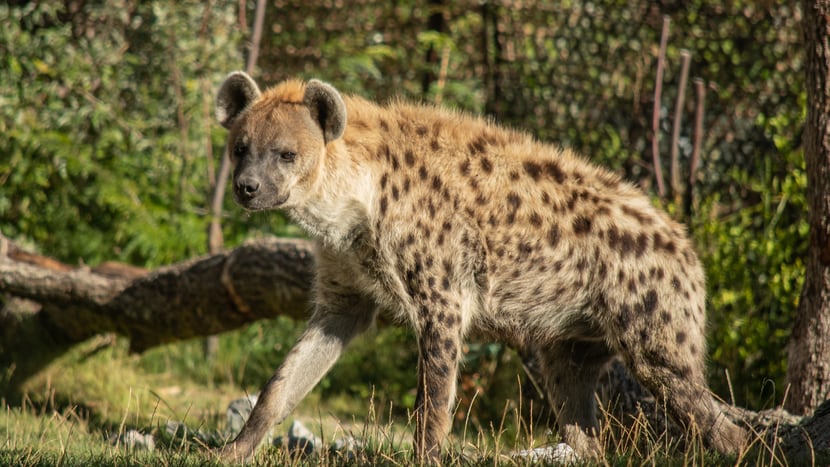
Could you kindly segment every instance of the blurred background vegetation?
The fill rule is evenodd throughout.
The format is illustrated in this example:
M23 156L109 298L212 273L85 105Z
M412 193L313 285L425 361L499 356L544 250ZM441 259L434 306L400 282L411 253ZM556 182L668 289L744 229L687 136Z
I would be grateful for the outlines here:
M265 26L255 78L265 86L293 76L321 78L348 92L383 101L398 97L460 108L576 150L655 194L651 145L656 61L664 15L671 19L659 120L663 169L667 171L683 48L691 53L690 78L701 78L707 88L700 165L690 174L695 102L693 89L687 88L678 148L688 201L654 198L688 226L706 266L709 292L710 382L723 398L757 410L779 404L784 396L785 347L802 283L807 234L804 165L800 144L805 105L799 6L766 0L716 0L664 1L572 0L553 2L442 0L389 2L329 0L268 0ZM206 253L210 198L225 133L213 120L213 92L227 72L243 68L255 6L253 1L129 1L66 0L62 2L12 1L0 5L0 231L11 239L72 264L119 260L150 268ZM278 319L222 336L215 361L205 364L198 341L151 350L135 363L149 372L170 372L206 384L234 383L254 392L265 382L297 336L302 324ZM414 403L416 347L405 330L386 329L360 339L316 391L324 397L368 398L375 385L389 401L406 408ZM470 345L461 398L482 387L477 410L501 415L504 394L514 394L521 365L517 356L495 345ZM245 214L227 198L222 225L228 248L253 235L302 235L277 213Z

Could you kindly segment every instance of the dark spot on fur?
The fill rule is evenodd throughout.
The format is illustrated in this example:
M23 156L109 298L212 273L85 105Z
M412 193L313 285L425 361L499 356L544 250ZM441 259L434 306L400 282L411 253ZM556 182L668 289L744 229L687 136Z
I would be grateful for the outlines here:
M428 177L428 172L425 166L423 165L422 164L419 168L419 172L418 172L421 179L422 180L426 180Z
M648 246L648 236L645 232L638 235L636 241L635 254L638 258L644 253Z
M550 230L548 230L548 243L551 247L556 248L556 245L559 244L559 240L560 236L559 231L559 227L555 224L550 226Z
M380 186L382 191L383 190L386 188L388 180L388 173L384 173L380 181Z
M413 167L415 163L415 159L413 151L409 149L405 151L404 159L408 167Z
M399 191L397 187L398 186L392 185L392 191L391 189L393 199L396 200L400 199L399 198Z
M423 136L427 134L428 133L428 129L424 126L422 125L420 125L416 127L416 132L419 136Z
M521 199L518 194L514 193L516 192L512 192L508 194L507 199L509 205L515 210L519 208L521 204Z
M441 265L444 267L444 271L448 274L452 272L452 262L448 259L444 259L446 260L441 261Z
M656 292L653 288L646 293L646 294L643 300L643 311L650 315L655 311L658 305L658 297Z
M482 194L478 194L475 200L476 204L481 206L487 204L487 198Z
M434 151L438 151L440 148L440 144L438 140L437 139L433 139L432 141L431 139L430 148Z
M564 173L561 169L558 163L551 161L546 161L543 166L544 173L554 179L556 182L561 184L565 181L566 177Z
M669 313L665 311L662 311L660 314L661 319L664 324L666 324L670 323L671 319L671 317Z
M541 166L537 163L529 161L524 161L523 166L525 171L534 181L538 181L541 175L542 170Z
M608 268L606 263L605 262L600 260L599 262L599 266L597 272L599 279L605 279L607 275Z
M540 227L542 223L542 219L540 215L536 212L532 212L529 217L529 222L535 227Z
M664 238L664 236L658 233L654 233L654 248L656 249L663 250L669 253L674 253L676 248L674 242L670 238L668 239Z
M479 137L468 144L468 149L471 154L475 155L484 152L486 142L483 137Z
M444 291L445 289L445 291L450 289L450 281L448 276L444 276L442 279L442 283L441 284Z
M518 172L514 171L511 171L509 174L509 179L510 177L511 181L515 181L519 179L519 175Z
M631 320L631 311L629 306L624 304L620 306L619 313L617 321L623 331L627 330L630 324Z
M470 164L469 160L466 160L461 163L459 167L460 169L460 173L465 176L469 176L470 172Z
M627 205L622 205L621 209L624 214L630 217L635 219L636 221L642 225L647 225L651 223L651 219L645 214Z
M445 338L443 342L443 347L446 352L450 352L450 351L455 349L455 344L453 340L449 338Z
M679 330L676 334L676 340L677 344L683 344L686 340L687 336L685 332Z
M410 181L409 177L406 177L404 180L403 187L403 191L405 194L409 193L410 189Z
M681 286L681 284L679 280L676 276L673 276L670 283L671 283L671 286L676 290L680 290Z
M637 288L636 283L633 279L630 279L628 282L628 290L633 294L635 294L637 292Z
M576 203L577 197L572 195L567 201L565 206L566 210L571 211L573 210Z
M591 220L583 216L577 216L573 221L572 225L574 233L578 235L582 235L590 232L591 228Z
M481 160L481 167L483 171L487 174L489 174L492 172L493 168L491 161L488 158L484 157Z
M387 121L384 119L380 119L380 126L383 131L387 131L389 130L389 126Z
M387 205L388 201L385 195L381 197L380 204L380 213L381 215L385 215L387 209Z
M432 177L432 188L437 191L440 191L442 187L443 183L440 177L436 175Z

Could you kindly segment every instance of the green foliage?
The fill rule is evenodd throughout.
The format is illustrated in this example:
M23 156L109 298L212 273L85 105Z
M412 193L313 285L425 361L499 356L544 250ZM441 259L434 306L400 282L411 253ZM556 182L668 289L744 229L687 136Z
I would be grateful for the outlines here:
M212 102L213 88L226 72L241 63L238 33L234 32L234 4L208 6L201 2L155 2L132 5L119 1L99 5L84 1L76 12L44 1L17 7L0 6L0 91L0 225L5 235L30 240L49 254L74 263L79 259L92 264L113 258L154 267L205 252L209 187L206 154L221 154L222 134L213 122ZM231 222L230 237L239 239L242 229Z
M806 176L803 155L780 131L791 123L784 115L763 122L783 158L784 166L776 171L768 158L762 180L753 179L741 168L733 169L731 175L756 196L759 201L728 213L716 212L722 208L718 193L712 193L704 200L695 234L697 244L701 245L709 281L709 299L712 358L711 379L714 390L725 396L732 390L738 404L769 408L781 403L785 393L784 377L786 373L786 346L804 280L804 258L806 254L808 233L806 193ZM728 371L732 387L728 387L724 372Z

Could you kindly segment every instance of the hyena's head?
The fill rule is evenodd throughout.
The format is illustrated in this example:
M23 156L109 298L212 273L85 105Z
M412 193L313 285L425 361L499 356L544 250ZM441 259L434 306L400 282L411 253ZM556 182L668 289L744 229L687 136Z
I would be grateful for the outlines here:
M342 97L332 86L317 80L307 82L289 81L262 92L252 78L244 72L234 72L227 77L219 89L216 101L216 114L220 123L229 130L228 149L234 166L233 189L235 200L246 209L255 210L290 207L300 205L308 192L318 178L326 152L326 145L342 136L346 122L346 109Z

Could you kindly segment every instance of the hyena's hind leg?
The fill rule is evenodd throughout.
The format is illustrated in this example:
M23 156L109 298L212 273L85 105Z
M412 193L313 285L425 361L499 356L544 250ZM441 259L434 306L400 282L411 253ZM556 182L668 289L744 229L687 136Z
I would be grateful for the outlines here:
M663 316L664 325L656 327L645 321L638 326L621 321L628 326L619 326L621 320L617 320L618 328L611 335L616 336L620 354L631 372L667 409L672 418L688 429L694 427L699 431L707 445L725 454L736 454L743 448L748 439L746 431L730 421L717 406L706 383L704 367L705 339L701 323L703 319L673 322ZM619 316L626 317L626 311Z
M604 342L592 340L565 340L539 350L539 362L545 378L546 387L551 407L555 414L560 434L564 442L573 448L579 458L601 458L604 454L598 438L599 434L595 391L598 379L613 356L612 352Z

